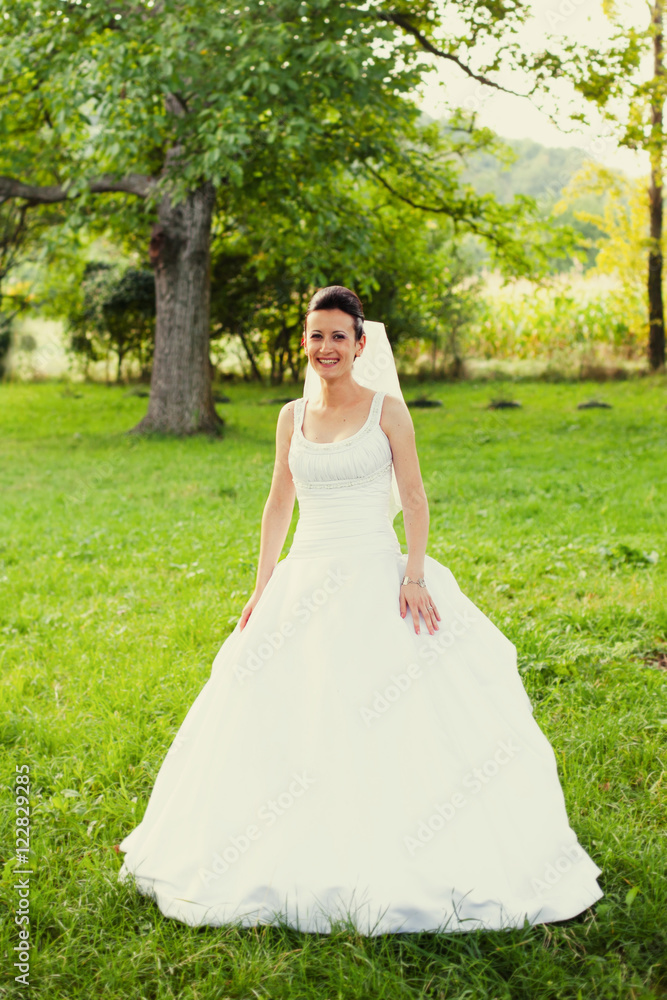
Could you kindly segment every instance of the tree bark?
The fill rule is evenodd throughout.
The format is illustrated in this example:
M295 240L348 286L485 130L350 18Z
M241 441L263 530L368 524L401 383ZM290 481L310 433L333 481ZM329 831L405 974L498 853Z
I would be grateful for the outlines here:
M223 423L214 406L211 387L211 370L209 353L210 323L210 234L215 195L214 186L207 181L176 206L167 197L161 202L150 245L150 258L155 271L156 293L156 331L149 406L145 417L132 429L132 433L159 432L182 435L201 432L219 433Z
M665 339L662 279L663 269L662 242L663 214L663 148L664 144L663 121L663 101L662 78L664 74L663 53L663 0L655 0L651 10L653 32L654 82L655 88L651 101L651 136L650 153L651 169L649 191L650 217L650 235L651 239L648 260L649 341L648 350L650 368L655 371L665 364Z

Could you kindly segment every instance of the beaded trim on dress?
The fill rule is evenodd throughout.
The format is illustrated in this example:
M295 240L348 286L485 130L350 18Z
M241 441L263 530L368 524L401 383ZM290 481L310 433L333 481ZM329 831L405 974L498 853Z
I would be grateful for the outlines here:
M373 480L385 475L391 468L392 464L391 459L387 464L374 472L362 477L355 477L354 479L322 481L318 482L311 482L295 479L295 485L302 489L318 490L323 488L327 489L342 488L359 485Z

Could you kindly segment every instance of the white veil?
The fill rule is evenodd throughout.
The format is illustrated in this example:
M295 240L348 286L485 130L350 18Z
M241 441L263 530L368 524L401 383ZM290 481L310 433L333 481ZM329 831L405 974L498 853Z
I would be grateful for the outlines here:
M362 386L387 393L403 399L392 350L383 323L364 321L364 331L366 335L366 344L361 355L354 360L352 371L353 377ZM304 383L303 396L308 399L315 400L320 397L321 387L320 378L308 362ZM390 517L392 521L402 508L395 472L392 463L392 487L390 499Z

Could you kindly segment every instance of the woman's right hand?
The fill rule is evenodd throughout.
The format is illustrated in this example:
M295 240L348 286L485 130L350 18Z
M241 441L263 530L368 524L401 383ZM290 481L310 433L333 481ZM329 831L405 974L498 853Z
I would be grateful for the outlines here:
M239 622L240 631L243 631L261 595L261 591L255 589L243 609Z

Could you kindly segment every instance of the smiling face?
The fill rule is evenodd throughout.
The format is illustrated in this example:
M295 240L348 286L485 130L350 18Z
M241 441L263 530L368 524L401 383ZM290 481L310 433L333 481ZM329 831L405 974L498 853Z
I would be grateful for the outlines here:
M309 362L318 375L326 379L337 378L351 370L355 357L361 354L365 341L365 333L358 342L355 336L354 320L349 314L337 309L331 310L313 310L306 319L305 349Z

